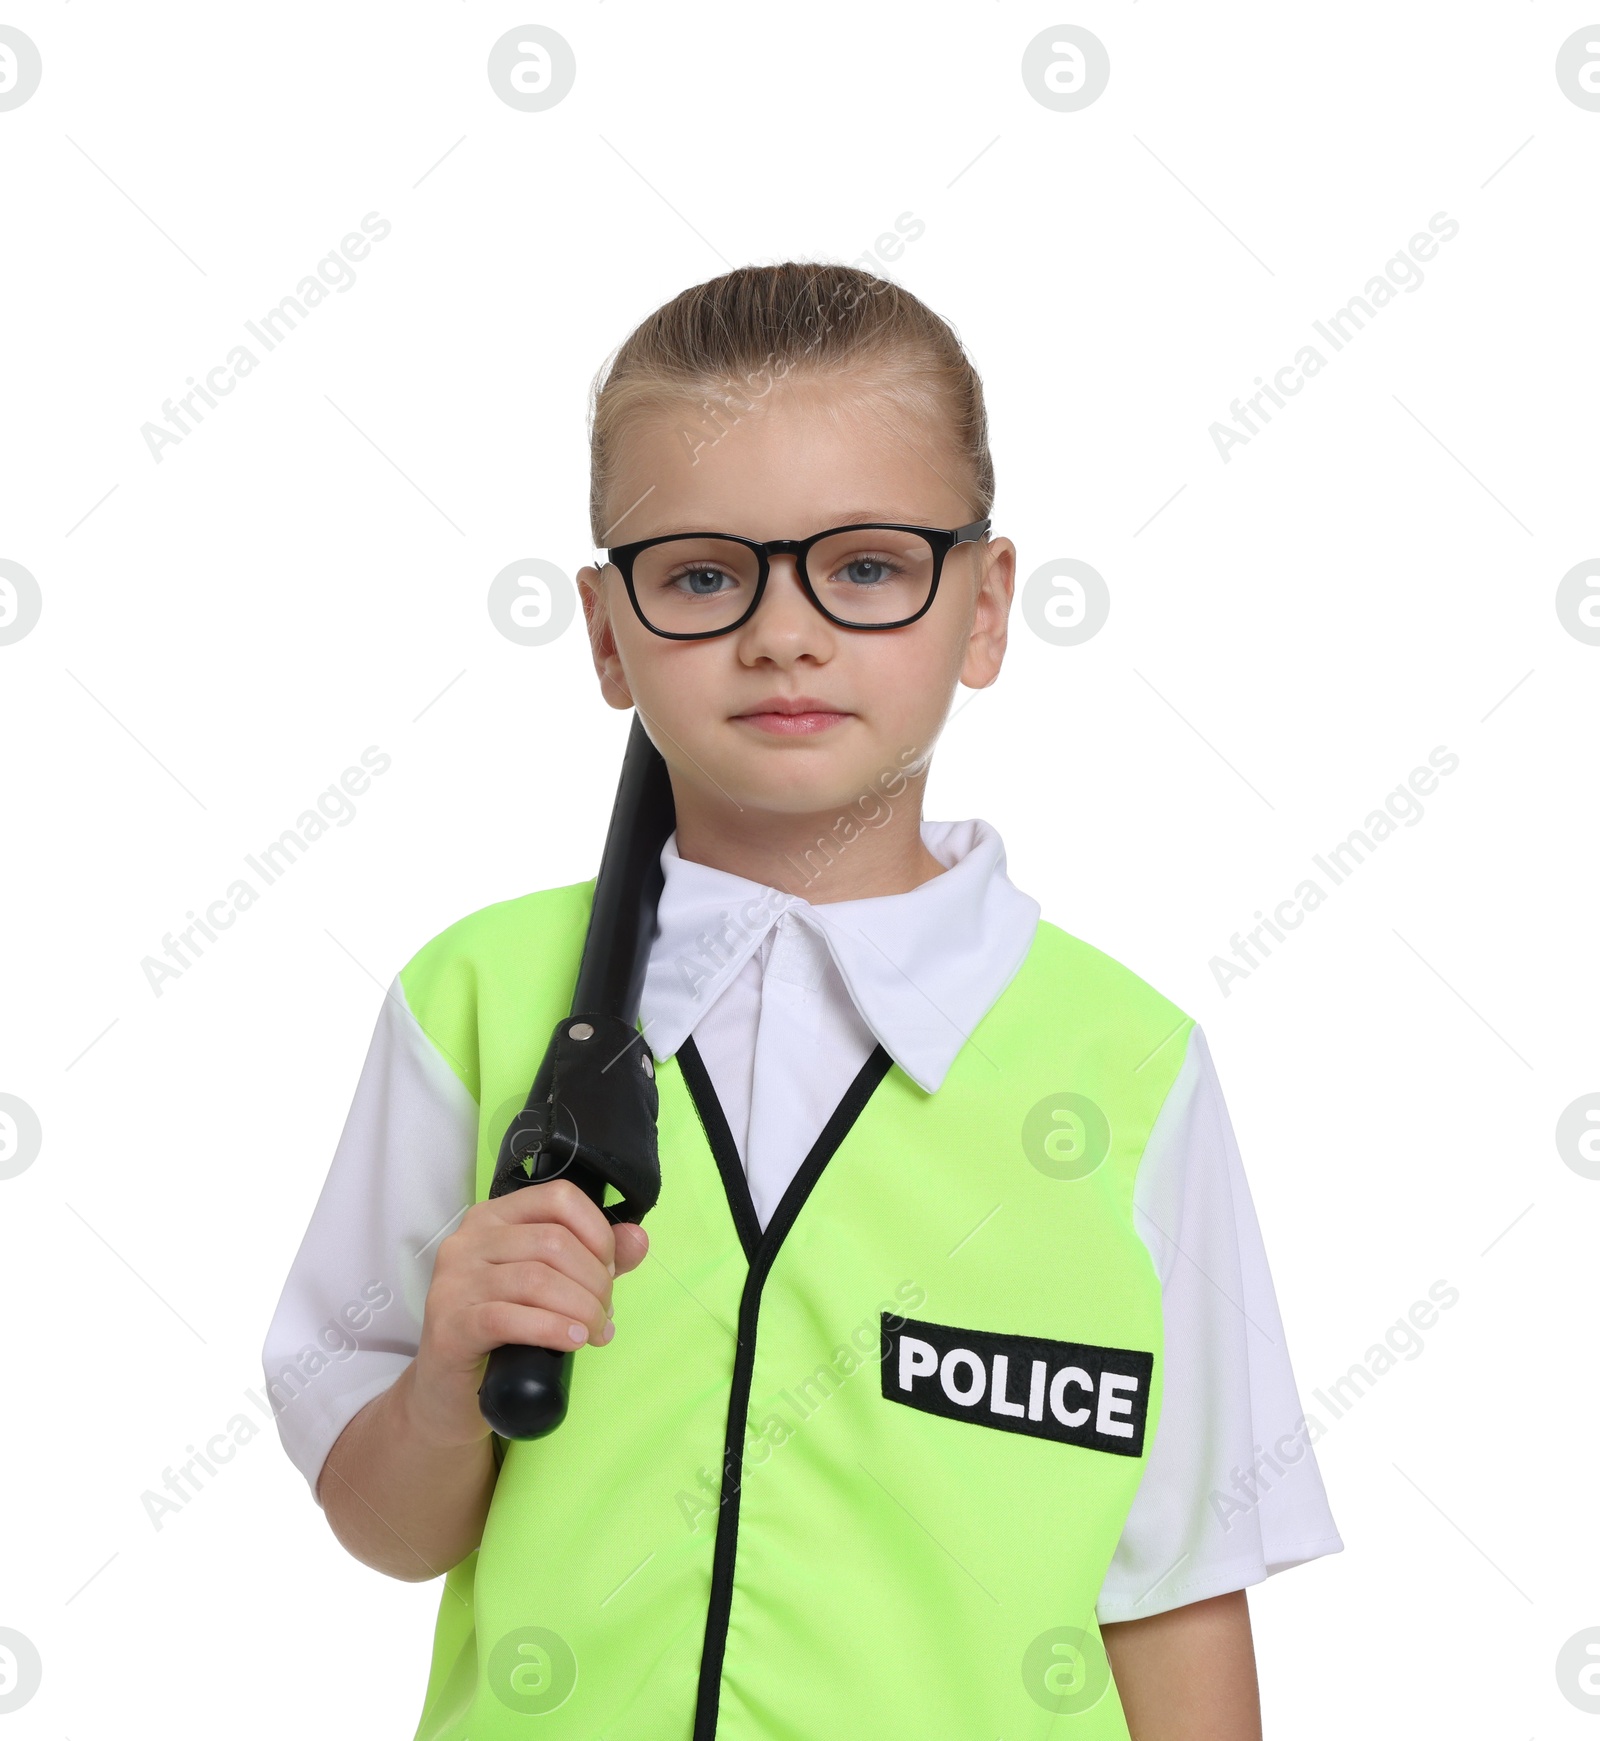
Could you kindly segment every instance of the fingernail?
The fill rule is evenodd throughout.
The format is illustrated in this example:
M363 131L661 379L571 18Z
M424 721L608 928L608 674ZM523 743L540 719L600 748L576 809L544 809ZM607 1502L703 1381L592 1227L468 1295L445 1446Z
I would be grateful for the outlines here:
M616 1274L616 1267L614 1262L609 1262L607 1267L610 1274L614 1277Z
M585 1326L576 1323L569 1326L569 1337L576 1344L581 1344L586 1340L588 1332Z
M602 1343L608 1343L612 1338L615 1332L615 1324L608 1318L605 1328L600 1339Z

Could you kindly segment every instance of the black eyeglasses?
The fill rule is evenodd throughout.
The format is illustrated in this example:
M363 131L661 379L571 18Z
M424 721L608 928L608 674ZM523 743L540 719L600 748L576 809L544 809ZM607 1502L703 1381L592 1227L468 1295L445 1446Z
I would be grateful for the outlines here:
M858 524L827 529L808 538L759 541L721 533L682 533L647 539L605 550L608 561L619 569L636 615L649 631L669 639L699 639L727 633L745 624L758 608L769 577L771 556L794 556L801 584L814 607L838 626L859 629L893 629L915 622L933 603L945 557L955 546L984 538L992 522L987 518L953 530L889 523Z

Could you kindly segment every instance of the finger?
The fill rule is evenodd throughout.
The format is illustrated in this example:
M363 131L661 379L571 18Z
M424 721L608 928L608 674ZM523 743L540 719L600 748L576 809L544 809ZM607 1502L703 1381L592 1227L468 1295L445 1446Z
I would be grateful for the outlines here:
M481 1308L478 1326L480 1340L486 1351L509 1343L545 1347L561 1353L569 1353L592 1340L587 1325L560 1313L507 1301L489 1302ZM574 1329L582 1333L577 1336L572 1335Z
M598 1339L611 1313L610 1301L542 1262L496 1264L483 1273L488 1290L485 1299L546 1309L585 1325L592 1339Z
M495 1224L481 1235L475 1252L480 1259L495 1265L545 1262L608 1303L613 1279L608 1269L566 1224L549 1220L529 1223Z
M493 1201L497 1219L507 1224L523 1224L542 1221L555 1221L567 1226L594 1254L607 1267L614 1261L614 1242L612 1225L599 1208L570 1178L559 1177L515 1190Z

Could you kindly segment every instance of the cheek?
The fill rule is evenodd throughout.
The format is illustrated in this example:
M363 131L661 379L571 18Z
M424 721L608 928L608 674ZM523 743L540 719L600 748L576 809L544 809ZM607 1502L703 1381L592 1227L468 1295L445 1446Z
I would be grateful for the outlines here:
M727 692L726 655L714 642L697 645L664 641L636 624L638 633L623 646L619 641L619 653L632 690L652 714L673 723L674 736L693 732L717 717L716 701Z
M675 644L653 634L640 623L619 587L618 594L612 601L609 619L612 637L620 661L631 680L643 683L660 681L654 676L677 648Z
M931 632L924 636L890 634L883 637L885 645L876 650L860 693L881 717L912 718L941 713L946 705L961 665L960 651L948 644L948 636Z

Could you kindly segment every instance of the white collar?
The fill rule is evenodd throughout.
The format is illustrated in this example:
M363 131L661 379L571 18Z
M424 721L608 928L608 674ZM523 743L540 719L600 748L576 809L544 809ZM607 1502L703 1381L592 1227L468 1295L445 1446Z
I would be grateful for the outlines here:
M824 941L860 1016L902 1070L928 1092L936 1091L963 1044L1014 976L1032 944L1042 909L1007 878L1002 838L986 821L920 822L921 839L947 871L904 893L814 905L803 898L679 856L675 830L661 851L665 882L640 1004L645 1034L655 1057L663 1061L676 1051L784 913L791 913Z

